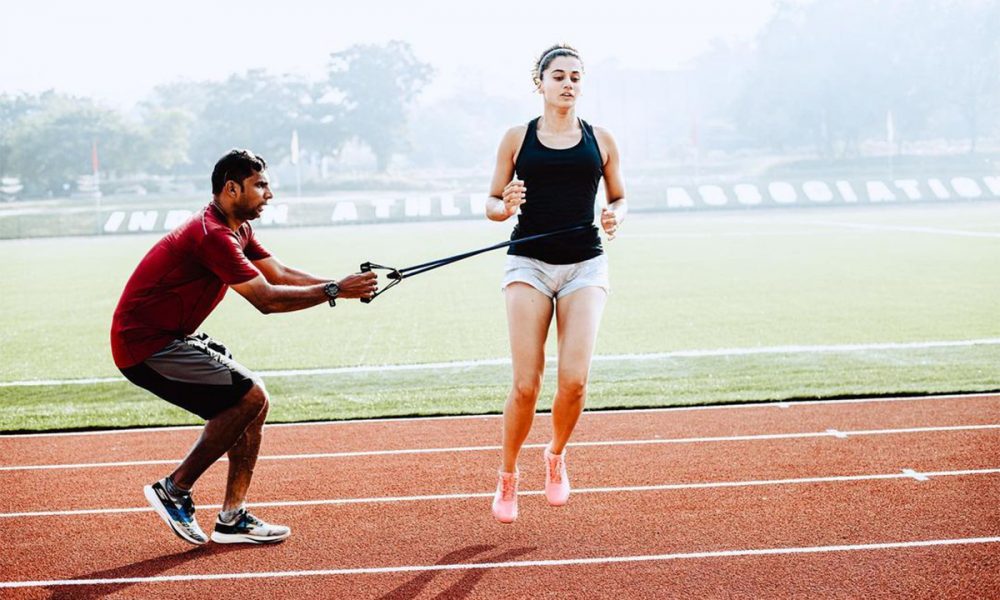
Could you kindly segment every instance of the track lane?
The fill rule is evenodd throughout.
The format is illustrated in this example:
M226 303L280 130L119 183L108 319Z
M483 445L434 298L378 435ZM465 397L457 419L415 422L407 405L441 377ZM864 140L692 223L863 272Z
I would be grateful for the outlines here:
M1000 395L977 395L849 402L831 401L756 404L640 411L584 412L574 434L573 442L640 438L656 435L673 438L783 433L834 429L855 430L1000 423ZM496 416L460 418L379 420L266 426L261 455L364 451L376 449L436 448L450 446L494 446L500 443L500 418ZM0 436L0 466L125 461L141 459L179 460L199 435L198 428L168 428L36 437L12 435ZM540 415L527 443L544 443L550 434L548 415Z
M971 431L840 438L835 437L634 446L571 446L566 457L575 487L629 486L757 479L782 479L820 476L898 473L907 468L922 471L1000 468L1000 430ZM490 492L494 487L498 452L483 452L421 455L360 456L338 459L309 459L293 461L260 461L257 466L249 498L251 502L332 498L357 498ZM0 472L0 514L88 509L146 507L140 489L171 471L171 466L145 465L126 468ZM226 464L216 464L200 480L193 491L196 502L207 505L221 503L225 482ZM540 449L526 449L521 457L522 490L541 489L544 471ZM98 494L79 494L66 491L100 489Z
M0 537L16 542L0 554L0 572L5 580L277 571L492 560L520 561L928 540L1000 535L1000 474L947 477L745 487L578 494L566 508L550 508L538 495L522 497L522 518L513 526L498 525L489 517L488 498L392 503L260 508L261 516L293 525L295 535L278 547L207 547L189 551L152 513L0 519ZM151 595L236 597L266 589L292 596L411 597L438 594L478 597L564 592L581 597L597 591L627 590L630 597L662 597L663 590L682 590L685 595L757 596L799 592L805 595L989 595L998 588L996 544L795 555L683 559L643 563L479 569L210 582L136 583L65 588L4 590L4 597L147 597ZM874 469L929 471L996 467L1000 438L996 430L881 436L571 448L570 463L575 487L693 481L860 473ZM585 414L574 442L633 436L685 437L835 429L866 429L997 422L1000 412L997 396L868 403L815 403L693 410ZM251 501L294 492L333 498L333 493L384 496L388 490L454 489L466 492L491 486L497 452L481 451L454 456L426 454L260 462ZM444 441L464 445L471 439L493 444L499 431L496 417L434 421L420 420L268 428L264 442L349 450L378 439L382 447L435 447ZM166 470L153 466L86 470L0 472L0 513L11 503L97 506L118 496L129 506L142 506L137 489ZM160 448L175 436L197 436L194 430L135 433L28 438L26 459L79 458L67 452L81 441L114 458L145 447ZM541 487L541 464L528 449L522 462L526 489ZM221 494L222 470L217 465L199 487L198 500ZM546 416L536 424L538 442L545 439ZM204 509L198 517L207 526L214 512ZM42 453L38 441L51 445Z
M504 560L529 561L647 555L985 537L1000 535L995 499L1000 496L1000 475L933 479L929 481L878 481L849 486L826 484L749 489L724 489L608 494L574 498L566 508L551 508L539 496L522 500L522 518L512 527L492 522L485 499L403 505L347 506L332 508L305 507L260 511L265 518L280 518L294 527L295 535L282 545L264 548L210 548L189 550L149 515L99 516L61 523L59 527L37 527L30 523L17 527L24 537L0 559L0 569L6 581L274 571L286 571L435 564L457 552L476 546L493 546L491 563L498 552L519 552ZM66 539L74 539L72 555L44 551L65 544ZM0 522L0 531L8 540L13 532ZM12 556L33 556L30 562L11 560Z

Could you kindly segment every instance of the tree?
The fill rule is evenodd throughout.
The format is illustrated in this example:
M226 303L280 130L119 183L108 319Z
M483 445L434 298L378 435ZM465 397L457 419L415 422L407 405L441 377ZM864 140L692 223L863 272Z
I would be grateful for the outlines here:
M91 173L92 169L91 159L93 146L98 145L101 171L113 176L137 171L142 161L142 137L137 126L128 122L116 111L98 106L92 100L50 93L46 93L38 99L38 106L17 121L11 135L11 169L21 177L28 193L60 194L80 176Z
M262 155L270 162L277 162L288 157L291 132L300 123L303 103L307 95L308 83L292 75L274 76L262 70L251 70L244 74L231 76L224 82L209 85L206 104L198 117L193 135L191 154L194 164L203 170L212 166L225 152L234 147L247 148Z
M348 132L369 146L376 157L378 172L387 171L393 155L407 147L406 127L407 121L407 108L432 77L432 67L416 59L408 43L392 41L384 45L355 45L341 52L332 54L327 76L331 93L341 95Z
M1 94L0 99L0 176L13 175L20 175L13 168L11 161L13 150L13 138L15 129L19 121L34 111L38 110L40 103L40 98L25 94L15 95Z
M964 126L965 137L969 138L969 153L975 152L978 139L984 131L990 132L990 122L995 126L997 113L1000 109L1000 34L996 31L1000 23L1000 3L966 0L962 2L949 3L937 22L940 27L939 37L947 41L947 51L939 53L935 56L946 97L950 105L956 107Z
M961 120L974 149L976 136L992 124L982 122L994 116L1000 103L1000 39L995 32L1000 20L1000 5L994 0L939 0L916 3L903 0L818 0L808 3L787 1L779 4L776 15L758 36L755 63L733 117L748 136L777 147L812 145L822 157L858 155L862 140L887 138L886 114L892 110L898 151L905 140L955 134L956 127L950 123Z

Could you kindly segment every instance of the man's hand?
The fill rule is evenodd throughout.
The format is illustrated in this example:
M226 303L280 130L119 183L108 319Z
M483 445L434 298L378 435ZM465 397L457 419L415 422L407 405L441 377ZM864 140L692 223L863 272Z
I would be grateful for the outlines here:
M373 272L364 272L350 275L337 282L339 289L338 298L372 298L377 291L377 275Z

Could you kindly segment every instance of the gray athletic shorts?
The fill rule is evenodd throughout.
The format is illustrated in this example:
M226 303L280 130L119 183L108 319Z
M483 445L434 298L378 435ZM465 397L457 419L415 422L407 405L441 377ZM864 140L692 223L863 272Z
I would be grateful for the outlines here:
M159 351L143 362L120 370L124 376L134 384L149 391L170 403L208 420L240 401L255 384L260 384L259 378L247 368L234 360L225 346L203 334L172 341Z
M610 294L609 274L607 256L603 254L583 262L561 265L548 263L532 258L516 255L507 255L505 273L501 288L504 289L513 282L527 283L549 297L558 299L584 287L600 287Z

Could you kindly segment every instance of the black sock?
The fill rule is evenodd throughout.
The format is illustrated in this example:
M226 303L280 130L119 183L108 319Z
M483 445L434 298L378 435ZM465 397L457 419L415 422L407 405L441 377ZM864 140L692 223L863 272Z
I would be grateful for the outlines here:
M175 484L170 476L169 476L164 479L164 486L165 490L171 497L178 498L183 496L190 495L190 490L184 490Z

